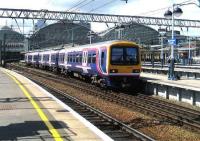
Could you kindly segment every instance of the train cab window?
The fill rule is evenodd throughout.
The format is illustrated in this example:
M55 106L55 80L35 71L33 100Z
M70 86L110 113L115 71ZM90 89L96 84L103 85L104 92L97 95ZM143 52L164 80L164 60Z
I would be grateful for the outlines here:
M138 53L136 52L138 52L136 48L128 48L124 51L127 51L125 52L126 56L126 60L125 58L127 64L134 64L138 63Z
M138 64L139 60L138 53L138 49L135 47L112 47L111 50L111 64L114 65L133 65Z

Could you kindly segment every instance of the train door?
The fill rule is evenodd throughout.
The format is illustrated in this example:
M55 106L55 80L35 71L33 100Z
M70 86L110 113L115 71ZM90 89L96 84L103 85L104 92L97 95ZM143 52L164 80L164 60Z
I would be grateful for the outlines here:
M64 53L64 64L68 64L69 58L68 60L69 56L68 58L68 53Z
M106 62L107 58L107 52L105 48L101 48L103 49L100 49L100 57L99 55L100 59L100 67L103 73L107 73L106 69L106 65L107 61Z
M82 62L82 66L87 66L87 65L88 52L87 51L83 51L83 57Z
M83 55L82 64L83 68L82 69L83 73L87 73L86 74L88 73L87 66L88 61L87 63L88 59L88 52L87 51L83 51Z

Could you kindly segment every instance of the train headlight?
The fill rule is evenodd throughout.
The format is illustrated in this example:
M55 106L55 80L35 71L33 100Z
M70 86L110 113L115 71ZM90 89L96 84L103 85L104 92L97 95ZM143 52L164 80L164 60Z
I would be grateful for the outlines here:
M140 73L140 70L138 69L136 69L131 72L133 73Z
M110 69L110 73L118 73L118 70L116 69Z

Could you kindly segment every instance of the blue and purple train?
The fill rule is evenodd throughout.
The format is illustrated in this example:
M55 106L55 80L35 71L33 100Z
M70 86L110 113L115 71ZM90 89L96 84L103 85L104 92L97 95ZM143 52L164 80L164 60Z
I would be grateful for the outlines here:
M114 40L115 41L110 41L73 47L64 47L64 49L50 50L43 51L27 52L25 55L25 62L30 65L41 68L49 69L55 71L55 70L68 75L72 75L78 77L88 80L95 84L98 84L102 86L111 87L123 87L130 86L135 83L139 79L141 70L140 49L136 43L128 41Z

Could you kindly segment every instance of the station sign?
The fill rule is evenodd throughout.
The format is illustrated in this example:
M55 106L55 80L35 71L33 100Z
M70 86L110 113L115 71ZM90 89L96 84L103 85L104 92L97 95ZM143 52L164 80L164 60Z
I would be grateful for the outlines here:
M174 38L169 40L168 39L168 43L171 45L176 45L176 39Z

